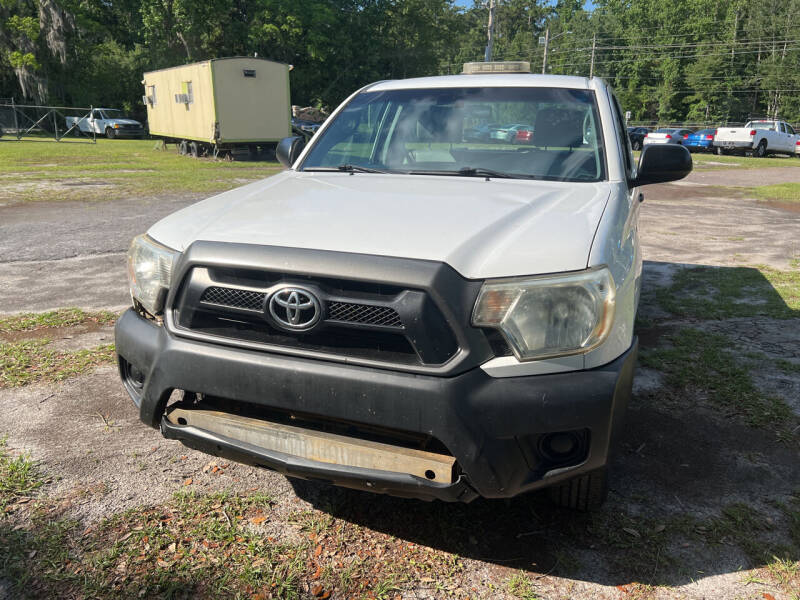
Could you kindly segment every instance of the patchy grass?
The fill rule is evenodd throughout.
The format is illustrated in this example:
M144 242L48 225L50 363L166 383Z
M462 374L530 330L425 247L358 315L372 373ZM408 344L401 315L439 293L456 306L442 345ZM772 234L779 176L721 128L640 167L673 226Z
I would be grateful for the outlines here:
M766 316L778 319L800 318L800 270L783 271L765 267L718 267L702 266L682 269L676 273L670 286L657 289L654 296L663 309L677 316L704 319L718 319L740 317Z
M18 387L41 381L59 381L89 371L98 365L111 363L115 360L114 344L102 345L94 348L69 351L57 351L48 347L50 340L42 339L5 343L0 343L0 387Z
M88 312L78 308L63 308L52 311L37 313L24 313L0 318L0 333L10 333L51 328L69 327L89 323L94 323L98 325L109 325L114 323L119 315L110 311L96 311Z
M537 600L540 598L535 592L534 585L530 578L522 572L518 572L511 576L507 583L508 592L513 596L525 600Z
M656 348L643 348L639 357L643 365L660 370L667 376L667 382L683 396L689 391L689 397L704 397L711 403L726 410L729 415L737 415L750 425L756 427L765 427L786 432L786 426L792 422L792 412L782 399L761 393L754 384L748 368L740 362L730 350L731 342L723 335L705 332L695 328L684 328L664 336L669 345Z
M74 522L57 518L43 503L23 528L0 527L0 550L7 559L0 561L0 575L12 585L12 592L41 597L72 597L169 598L178 597L315 598L394 598L407 582L419 582L422 572L442 583L452 572L440 558L444 553L413 546L385 535L374 541L356 525L336 520L323 536L301 526L303 535L292 541L281 540L264 533L263 526L275 518L270 497L258 495L178 493L167 505L130 510L81 532ZM450 592L446 583L436 597L464 597ZM281 525L291 532L291 523Z
M722 169L735 167L741 169L757 169L767 167L800 167L800 161L793 157L783 156L777 156L766 158L758 158L743 156L720 156L710 153L693 153L692 155L694 168L704 170Z
M772 185L758 186L752 190L756 197L765 200L784 202L800 202L800 183L781 183Z
M99 139L96 145L91 143L30 141L20 142L0 142L0 201L19 202L34 200L112 200L131 196L170 193L210 193L224 191L274 174L283 169L278 163L255 161L228 162L209 159L193 159L179 155L173 145L167 150L156 150L156 140L113 140Z
M5 439L0 439L0 519L11 504L22 499L28 499L33 492L41 485L41 480L36 470L33 462L28 455L21 454L14 457L8 450Z

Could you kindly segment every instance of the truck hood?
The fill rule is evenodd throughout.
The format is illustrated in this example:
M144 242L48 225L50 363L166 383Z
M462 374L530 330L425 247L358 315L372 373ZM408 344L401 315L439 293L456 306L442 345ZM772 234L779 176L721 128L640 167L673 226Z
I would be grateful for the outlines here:
M609 183L575 183L415 175L286 172L216 196L183 209L156 223L148 232L154 240L182 252L196 240L304 248L441 261L447 263L467 278L488 278L586 269L593 238L612 189Z

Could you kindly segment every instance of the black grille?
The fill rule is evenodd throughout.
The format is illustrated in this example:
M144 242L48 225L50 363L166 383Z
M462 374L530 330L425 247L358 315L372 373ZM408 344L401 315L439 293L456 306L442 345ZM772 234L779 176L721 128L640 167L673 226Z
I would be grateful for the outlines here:
M200 300L203 303L230 307L248 310L259 311L263 310L266 294L247 290L221 287L209 287L204 291Z
M402 320L396 311L390 307L340 302L329 302L328 309L328 320L334 321L399 328L403 327Z
M458 353L459 345L452 329L429 292L412 286L406 287L385 283L334 277L317 277L247 269L194 266L185 274L175 300L173 316L178 329L202 336L227 339L247 346L262 345L270 350L283 347L292 352L310 352L372 362L392 363L411 367L444 365ZM296 286L315 295L323 308L322 323L306 331L290 331L281 326L267 310L270 292L280 286Z

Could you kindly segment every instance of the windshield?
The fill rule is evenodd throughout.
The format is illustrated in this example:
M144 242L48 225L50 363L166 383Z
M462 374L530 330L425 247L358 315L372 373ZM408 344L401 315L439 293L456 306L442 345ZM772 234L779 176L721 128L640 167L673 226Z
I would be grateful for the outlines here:
M115 109L105 109L101 111L104 116L103 118L108 119L116 119L123 118L123 114L122 111Z
M338 114L314 145L302 165L302 170L373 170L396 173L510 177L570 181L597 181L605 179L605 159L600 125L594 93L586 90L547 88L448 88L367 92L358 95Z

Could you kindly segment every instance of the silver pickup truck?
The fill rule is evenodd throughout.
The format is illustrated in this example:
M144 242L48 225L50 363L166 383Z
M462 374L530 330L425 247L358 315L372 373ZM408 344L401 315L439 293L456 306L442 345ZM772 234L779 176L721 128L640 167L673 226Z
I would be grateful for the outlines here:
M343 103L309 142L294 136L279 143L276 155L287 171L177 211L134 239L128 256L132 306L116 323L116 341L121 379L143 422L194 449L299 477L399 496L467 502L477 497L504 498L547 487L558 504L582 510L598 505L606 494L606 465L622 425L639 347L633 328L641 287L642 260L637 224L642 186L680 179L692 169L689 151L678 145L647 146L634 163L621 106L603 79L500 71L508 63L478 63L483 72L449 76L378 82L360 89ZM483 122L508 123L525 116L533 132L529 143L475 141L471 133Z

